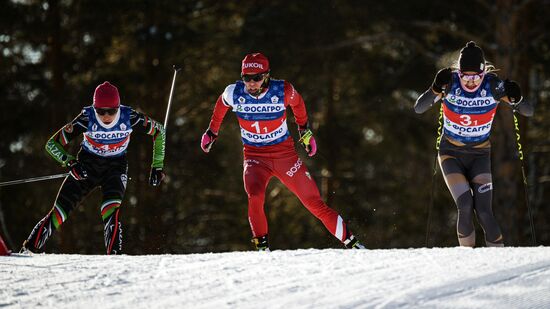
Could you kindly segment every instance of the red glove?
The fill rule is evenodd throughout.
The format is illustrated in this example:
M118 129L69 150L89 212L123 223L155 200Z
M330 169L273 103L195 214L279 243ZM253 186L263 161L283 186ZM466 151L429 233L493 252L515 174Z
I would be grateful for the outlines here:
M209 129L207 129L205 133L202 135L201 142L201 149L206 153L208 153L215 142L218 136L213 132Z
M316 142L312 132L309 128L307 124L304 126L299 126L299 133L300 137L299 141L305 149L309 156L311 157L315 155L317 150Z

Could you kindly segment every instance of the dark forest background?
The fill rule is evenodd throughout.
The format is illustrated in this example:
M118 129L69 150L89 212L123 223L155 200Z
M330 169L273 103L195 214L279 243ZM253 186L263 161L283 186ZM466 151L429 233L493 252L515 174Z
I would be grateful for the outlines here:
M284 1L280 0L260 1L142 1L0 0L0 121L0 181L65 172L44 150L45 140L92 102L93 89L107 79L119 87L122 102L163 121L175 63L184 68L179 72L168 126L165 167L169 179L159 188L151 188L147 182L152 151L151 137L134 134L128 151L130 179L123 204L124 250L129 254L184 253L251 249L246 200L242 179L242 147L235 115L228 113L213 151L206 156L199 148L200 137L208 125L214 103L226 86L239 78L241 60L246 53L259 51L269 56L273 77L289 80L304 97L319 148L318 156L305 160L327 203L341 213L353 230L369 248L402 248L426 246L426 231L439 108L418 116L412 109L416 97L428 88L437 70L451 64L467 41L474 40L484 49L487 59L500 69L498 76L518 81L527 99L536 106L534 118L519 117L529 200L539 245L550 245L550 70L550 0L444 1ZM511 109L501 104L493 126L493 144L494 210L508 246L531 246L531 234ZM273 249L342 247L284 186L273 179L266 195L266 211L270 225L270 242ZM0 188L0 235L16 251L38 220L50 210L61 183L60 179ZM100 193L93 191L47 244L46 252L103 254L103 230L99 210ZM439 172L435 179L433 211L428 246L456 246L456 209ZM74 141L70 149L76 154L79 142ZM482 244L483 231L478 230L478 244ZM295 137L295 124L289 124Z

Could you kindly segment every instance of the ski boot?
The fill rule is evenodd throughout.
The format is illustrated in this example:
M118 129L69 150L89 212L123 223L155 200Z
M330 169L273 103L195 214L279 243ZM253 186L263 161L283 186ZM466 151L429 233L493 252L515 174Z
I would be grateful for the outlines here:
M366 247L357 240L354 235L350 235L344 242L344 244L347 249L366 249Z
M268 252L270 251L268 243L268 237L269 236L265 235L261 237L256 237L252 239L252 241L254 244L257 251L264 251Z
M501 235L494 241L488 241L486 238L486 247L504 247L503 236Z
M7 246L5 244L2 238L0 236L0 256L9 256L11 254L11 250L9 250Z
M21 248L19 252L20 254L31 255L37 253L39 253L38 250L35 249L30 247L27 239L23 243Z

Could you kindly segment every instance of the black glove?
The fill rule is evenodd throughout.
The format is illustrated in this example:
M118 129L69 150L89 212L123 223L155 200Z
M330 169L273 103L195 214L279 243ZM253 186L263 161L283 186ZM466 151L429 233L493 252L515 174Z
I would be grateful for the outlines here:
M150 172L149 183L152 186L159 186L164 178L165 178L165 173L164 173L162 168L154 167L152 167Z
M87 172L79 161L75 160L72 160L67 163L67 167L69 168L69 174L76 180L82 180L87 179L88 175Z
M505 92L509 99L511 103L515 104L520 103L522 99L521 90L520 86L514 81L511 81L507 79L504 82L504 86Z
M440 93L443 91L443 87L447 85L451 82L452 74L452 69L450 68L445 68L438 71L432 84L432 90L438 93Z

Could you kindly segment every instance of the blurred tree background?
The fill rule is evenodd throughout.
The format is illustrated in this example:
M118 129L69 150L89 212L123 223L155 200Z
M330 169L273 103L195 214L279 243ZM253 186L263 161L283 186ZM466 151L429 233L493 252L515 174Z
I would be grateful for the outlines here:
M44 151L45 140L92 102L93 89L107 79L119 87L122 102L163 121L172 77L172 63L184 67L178 76L167 133L166 182L158 189L147 184L152 148L150 137L134 135L128 153L130 168L128 189L123 203L124 251L129 254L184 253L251 249L246 200L242 179L242 149L236 117L228 113L213 151L206 156L199 148L200 137L208 125L215 101L226 86L239 78L240 62L246 53L260 51L269 56L273 77L289 80L304 97L319 148L318 156L305 160L327 203L339 212L369 248L402 248L427 246L425 242L439 108L418 116L412 109L416 97L428 88L437 70L451 64L467 41L474 40L484 49L487 59L500 69L499 76L519 81L526 98L537 105L534 118L519 117L530 206L533 212L538 244L550 245L550 122L550 32L550 0L467 0L455 3L436 1L282 1L214 1L0 0L0 117L1 121L0 160L0 181L4 181L65 172ZM500 106L493 127L494 212L505 234L506 245L523 246L532 244L511 108ZM268 188L266 204L272 249L342 247L278 180L273 179ZM52 207L61 179L6 187L0 189L0 234L16 251L39 219ZM103 226L99 214L100 193L92 192L47 244L47 252L103 254ZM428 246L457 246L455 227L456 209L439 172L435 178L434 203ZM292 117L288 117L293 136L297 136ZM71 150L76 153L80 141L73 141ZM482 231L478 231L478 244L482 244Z

